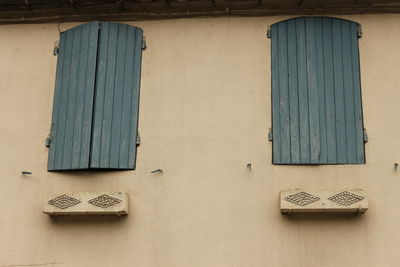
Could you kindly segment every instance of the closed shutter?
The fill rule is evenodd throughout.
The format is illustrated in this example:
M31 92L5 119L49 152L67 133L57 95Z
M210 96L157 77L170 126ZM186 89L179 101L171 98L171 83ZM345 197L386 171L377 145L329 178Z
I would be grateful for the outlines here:
M271 26L272 95L273 149L273 164L365 164L363 136L363 125L359 65L358 38L358 24L350 21L335 18L321 17L309 17L292 19L280 22Z
M117 23L105 22L94 22L76 27L65 32L61 33L57 67L55 95L54 99L48 167L48 171L90 169L134 169L135 165L140 77L142 38L142 30L134 27Z
M51 142L49 150L48 166L48 170L88 169L89 165L92 121L93 101L95 78L99 22L94 22L76 27L60 34L59 51L57 66L56 81L51 130Z
M138 115L138 107L141 64L142 38L142 30L131 26L109 22L102 22L99 41L98 68L96 80L96 92L94 112L92 155L91 162L91 167L98 168L134 169L135 165Z

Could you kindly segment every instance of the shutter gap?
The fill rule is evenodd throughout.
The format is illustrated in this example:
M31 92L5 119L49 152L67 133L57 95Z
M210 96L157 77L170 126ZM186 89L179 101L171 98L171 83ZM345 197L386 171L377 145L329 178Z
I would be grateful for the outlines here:
M349 162L348 155L348 139L347 141L348 135L347 122L346 113L347 115L346 109L345 90L345 80L344 65L343 53L344 55L343 46L343 30L342 28L344 23L341 19L340 22L340 46L341 60L342 68L341 66L342 76L342 85L343 99L344 117L343 115L344 121L344 123L343 123L345 131L345 139L344 139L346 151L345 155L345 159L346 159L345 163L347 163Z
M291 140L292 142L291 133L291 125L290 100L290 81L289 77L290 73L289 54L289 36L288 27L288 23L286 20L285 24L286 28L286 48L287 46L286 53L287 69L288 73L287 78L287 93L288 119L288 125L289 133L288 137L289 149L288 154L289 152L289 163L293 163L292 160L292 147Z
M305 34L304 38L305 42L305 52L306 66L305 70L306 74L305 73L306 80L307 100L308 125L308 129L309 135L308 133L309 145L308 150L309 158L309 162L306 163L310 164L312 160L311 151L311 132L310 121L311 117L310 116L310 110L309 95L309 91L308 68L308 62L307 43L307 23L305 18L304 20L304 24Z
M298 104L297 106L298 112L297 116L298 124L297 124L299 148L299 163L302 163L301 158L302 160L301 141L300 121L300 103L299 80L299 72L298 55L298 47L297 28L297 24L296 20L294 24L295 34L295 41L296 61L296 72L297 84L296 88L297 92L297 100Z
M328 132L327 128L328 128L327 124L328 120L327 104L326 97L326 85L325 62L325 56L324 35L324 20L322 17L321 22L321 36L322 56L322 64L323 84L323 94L324 94L323 98L325 99L325 103L324 107L325 111L325 133L326 139L325 137L326 151L326 164L330 163L329 162L329 158L328 141Z
M95 113L95 102L97 95L97 77L99 65L99 60L98 54L99 56L100 42L101 28L102 24L99 20L98 25L97 43L96 60L96 64L94 78L94 85L92 103L92 109L91 130L90 137L89 144L90 142L89 150L88 169L91 169L92 161L93 138L94 131Z
M331 44L332 60L331 59L332 66L332 70L333 76L332 74L333 90L333 104L334 112L335 132L335 139L336 155L336 159L335 164L338 164L338 140L337 126L336 111L336 101L335 97L336 91L335 80L335 76L334 59L334 47L333 42L334 38L333 33L333 22L334 21L330 20L331 32L331 40L332 46Z

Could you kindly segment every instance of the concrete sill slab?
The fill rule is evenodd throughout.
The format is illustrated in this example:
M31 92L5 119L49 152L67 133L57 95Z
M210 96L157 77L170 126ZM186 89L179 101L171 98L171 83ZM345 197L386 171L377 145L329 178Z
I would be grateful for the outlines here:
M281 190L280 201L280 210L282 214L300 214L317 213L322 214L326 213L341 214L346 214L350 213L359 214L366 212L368 209L368 201L366 193L361 189L350 189L328 190L318 190L296 189Z
M118 215L116 216L128 215L128 194L121 192L62 192L60 193L49 193L46 199L43 212L51 216L66 215Z

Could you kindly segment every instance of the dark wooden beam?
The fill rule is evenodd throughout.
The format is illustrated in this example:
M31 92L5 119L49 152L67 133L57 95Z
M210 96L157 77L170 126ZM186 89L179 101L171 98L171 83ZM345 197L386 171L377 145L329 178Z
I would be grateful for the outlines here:
M197 17L242 16L296 15L352 14L373 13L400 13L400 1L378 0L359 0L355 1L341 0L238 0L187 0L183 2L178 0L149 0L135 1L131 0L99 1L72 0L70 1L40 1L47 4L38 5L36 1L28 1L29 7L19 1L16 5L9 5L0 4L0 24L31 23L66 22L100 20L126 21L131 20L152 20Z

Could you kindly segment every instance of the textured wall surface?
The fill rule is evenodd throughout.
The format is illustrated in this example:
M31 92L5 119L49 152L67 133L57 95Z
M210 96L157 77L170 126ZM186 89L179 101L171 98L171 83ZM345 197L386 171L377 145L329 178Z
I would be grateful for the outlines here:
M143 28L147 43L143 56L139 120L140 143L135 171L52 173L47 172L47 149L44 145L50 126L57 58L51 54L59 35L57 24L0 26L0 182L0 205L2 212L0 219L0 266L42 265L47 266L200 266L269 266L273 267L318 266L397 266L400 259L400 216L396 209L400 202L400 170L395 171L394 163L400 160L399 76L400 48L400 15L357 15L341 17L361 23L364 35L360 40L361 80L364 122L369 136L365 165L311 166L275 166L271 164L272 146L267 137L271 121L270 40L266 38L266 29L272 24L289 17L195 19L128 23ZM318 189L356 187L366 189L370 210L362 216L338 217L321 216L305 217L282 216L279 212L279 190L297 187ZM101 217L51 219L42 213L42 204L47 191L127 191L130 196L130 215L125 218ZM61 31L78 24L60 24ZM163 169L163 174L149 174L153 169ZM20 171L32 171L32 176L22 176ZM251 172L245 165L252 162Z

